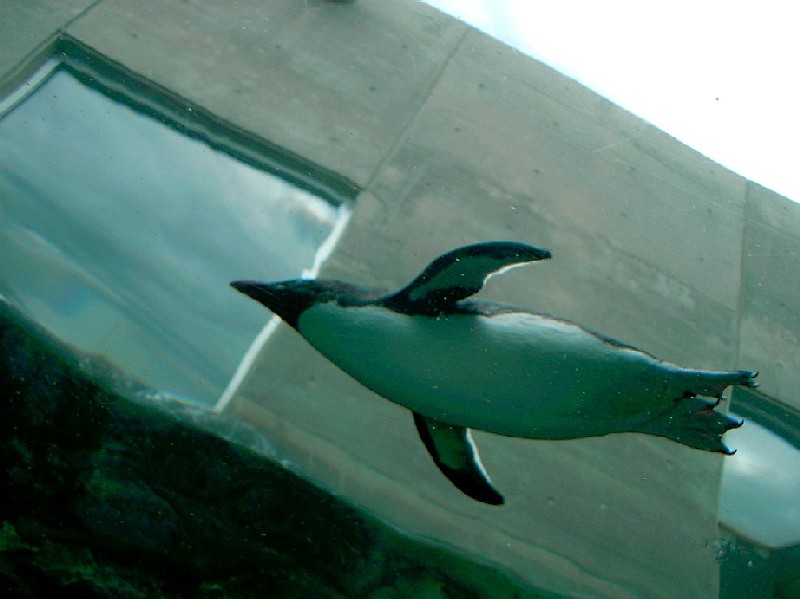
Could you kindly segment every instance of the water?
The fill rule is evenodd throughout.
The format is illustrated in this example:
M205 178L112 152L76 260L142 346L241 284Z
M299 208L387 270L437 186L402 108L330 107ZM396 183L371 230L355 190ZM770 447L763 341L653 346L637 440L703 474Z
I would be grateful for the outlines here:
M2 559L64 565L54 557L77 555L57 580L84 590L133 554L159 564L173 548L198 557L191 576L224 566L237 577L237 556L310 557L311 579L295 570L275 587L284 595L337 579L336 593L354 596L435 596L722 597L797 597L800 562L800 422L795 395L800 217L795 205L732 174L557 74L420 3L349 2L251 3L126 7L104 2L79 15L53 14L69 32L47 52L46 33L1 34L0 170L0 298L40 327L36 335L75 359L36 371L27 361L45 352L20 341L3 346L13 386L14 425L3 430L8 476L40 511L22 518L23 502L2 514ZM578 441L534 441L474 433L482 460L506 499L504 507L480 506L454 489L430 461L409 412L367 391L316 354L296 334L228 285L231 280L323 276L397 290L439 254L460 244L508 238L551 248L554 260L494 278L481 295L563 316L687 367L759 369L762 388L736 391L721 404L746 422L724 438L737 455L725 458L632 433ZM190 590L198 596L225 596L225 577ZM62 517L70 524L68 539L39 534ZM85 377L139 403L118 403L86 382ZM19 32L43 19L17 8ZM148 596L136 580L124 596ZM257 449L255 456L219 437ZM104 551L85 549L101 538ZM247 571L263 574L254 558Z
M244 354L266 320L226 286L232 275L274 279L293 278L318 269L317 252L347 217L344 209L168 126L153 115L104 94L55 62L46 64L22 89L28 94L7 103L0 120L0 156L2 160L2 253L7 257L0 267L1 293L67 343L119 366L151 390L212 407L222 396ZM236 318L231 318L230 305L238 305Z

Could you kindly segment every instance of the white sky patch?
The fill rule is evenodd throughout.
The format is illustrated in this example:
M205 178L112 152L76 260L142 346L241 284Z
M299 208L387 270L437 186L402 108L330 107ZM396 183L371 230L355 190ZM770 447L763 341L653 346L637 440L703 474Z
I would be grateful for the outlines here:
M662 4L644 3L633 0L534 2L527 0L424 0L431 5L458 18L575 79L729 169L795 201L800 201L800 169L796 169L796 144L800 134L800 86L795 75L800 39L796 32L796 5L770 0L761 3L677 0Z

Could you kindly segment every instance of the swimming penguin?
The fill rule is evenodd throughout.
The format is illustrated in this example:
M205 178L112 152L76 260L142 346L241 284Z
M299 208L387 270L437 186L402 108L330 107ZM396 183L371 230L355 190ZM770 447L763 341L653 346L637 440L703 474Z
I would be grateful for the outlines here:
M611 433L636 432L665 437L694 448L731 455L721 436L742 423L714 410L727 386L755 387L756 371L717 372L686 369L575 324L519 307L466 299L479 291L490 276L518 265L551 258L548 250L516 242L498 241L463 246L441 255L408 285L393 293L338 281L296 280L276 282L234 281L231 286L266 306L295 329L325 357L372 391L412 411L418 434L439 469L457 488L475 500L495 505L504 503L482 466L469 429L477 429L505 436L551 440L603 436Z

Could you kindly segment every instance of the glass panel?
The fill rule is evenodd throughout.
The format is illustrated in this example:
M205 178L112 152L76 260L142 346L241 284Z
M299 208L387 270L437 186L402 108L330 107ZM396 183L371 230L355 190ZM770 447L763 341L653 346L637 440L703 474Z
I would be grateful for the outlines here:
M6 101L0 124L0 292L51 332L89 355L86 368L107 373L109 361L143 385L138 394L157 390L168 396L212 405L220 398L250 342L269 316L263 308L232 290L227 283L235 278L283 279L314 272L318 250L345 219L347 211L192 138L88 86L62 67L50 64L21 89L34 92Z

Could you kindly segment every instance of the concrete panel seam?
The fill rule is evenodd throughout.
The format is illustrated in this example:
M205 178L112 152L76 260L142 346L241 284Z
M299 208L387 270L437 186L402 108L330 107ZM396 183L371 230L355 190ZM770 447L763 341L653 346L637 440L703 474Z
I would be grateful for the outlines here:
M752 182L745 180L745 200L742 213L742 221L740 245L739 283L738 287L737 310L734 335L735 333L736 346L735 357L737 365L741 363L742 339L741 335L744 306L744 298L745 294L744 285L747 239L750 231L748 211L752 200Z
M464 42L469 32L469 27L464 26L464 32L458 41L453 47L429 85L424 101L420 103L417 109L407 122L382 160L379 161L366 183L363 190L368 190L372 188L373 183L386 164L394 157L398 149L408 137L409 132L413 127L417 121L420 114L426 106L431 95L449 66L454 56L458 51Z
M80 12L61 26L58 32L61 33L65 32L66 30L79 20L85 16L97 6L105 0L96 0Z

